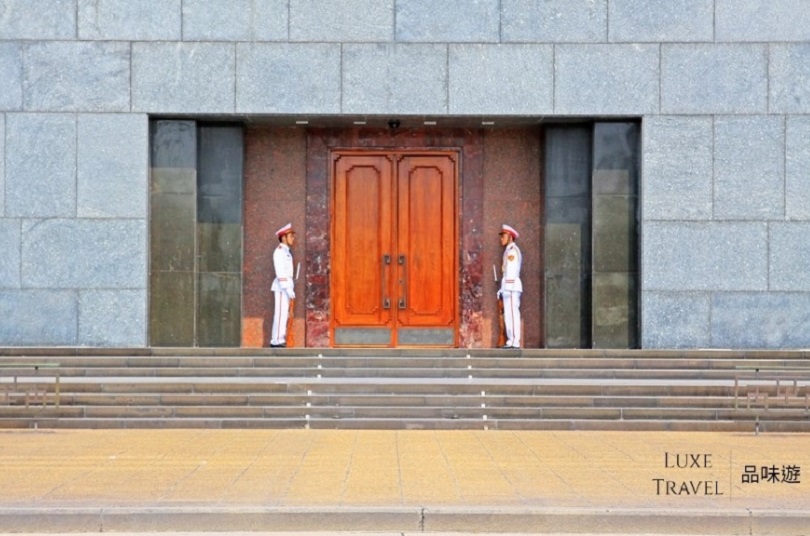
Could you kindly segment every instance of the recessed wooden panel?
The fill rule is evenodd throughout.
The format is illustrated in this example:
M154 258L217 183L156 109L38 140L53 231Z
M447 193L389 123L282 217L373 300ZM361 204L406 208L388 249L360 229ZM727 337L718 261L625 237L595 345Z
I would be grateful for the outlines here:
M392 270L390 263L393 254L392 225L392 160L385 155L336 155L334 161L334 254L332 258L332 268L334 319L336 326L383 326L391 323L391 289L393 285ZM384 256L388 255L389 263L385 265Z
M398 163L399 202L398 213L398 260L399 278L404 282L399 291L404 302L398 301L399 314L398 319L401 326L433 326L448 325L454 322L456 277L455 250L455 160L449 155L401 156Z

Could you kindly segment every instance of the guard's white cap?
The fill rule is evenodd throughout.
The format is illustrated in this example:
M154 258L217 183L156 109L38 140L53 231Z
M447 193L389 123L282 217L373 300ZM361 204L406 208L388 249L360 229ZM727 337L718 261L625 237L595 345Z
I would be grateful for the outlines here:
M278 229L275 234L279 237L279 238L286 234L290 233L294 233L291 222Z
M499 234L505 233L509 233L513 238L513 239L517 239L519 237L519 233L512 227L506 224L503 224L501 230Z

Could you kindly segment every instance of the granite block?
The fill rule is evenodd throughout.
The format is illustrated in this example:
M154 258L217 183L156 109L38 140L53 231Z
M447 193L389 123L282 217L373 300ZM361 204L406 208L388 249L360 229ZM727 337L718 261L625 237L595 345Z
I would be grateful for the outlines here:
M197 199L193 192L188 194L153 192L150 197L150 270L155 271L163 270L174 271L193 271L196 258L196 217ZM195 175L191 173L174 174L170 183L186 185L193 190L196 184ZM162 169L153 168L151 173L153 178L162 176L161 182L169 176Z
M78 156L77 217L99 218L145 218L147 214L148 180L148 121L146 115L131 114L83 114L78 116Z
M560 201L563 208L576 198L590 200L593 165L593 125L588 124L584 126L572 125L550 125L543 128L544 146L544 188L546 198ZM580 207L588 212L589 207ZM567 201L559 198L573 198ZM570 221L567 217L562 219ZM577 222L583 221L577 218Z
M785 129L784 118L776 116L723 116L715 118L715 146L714 219L752 220L783 219L785 212L784 157L785 139Z
M446 45L423 44L345 44L343 48L343 96L342 109L343 113L394 114L447 114L447 65L448 49Z
M638 281L635 273L593 273L592 284L591 336L593 348L616 348L625 349L638 347L637 327L638 323L637 291Z
M241 274L241 263L243 250L242 243L243 226L239 223L198 223L196 231L197 253L200 257L198 261L197 269L201 272L230 273ZM231 202L238 208L241 215L241 199Z
M772 41L781 42L810 40L810 11L806 0L715 0L715 40L722 42L759 42Z
M213 2L209 0L183 0L182 4L183 24L183 39L189 41L285 41L288 36L288 0L230 0L226 2Z
M20 288L21 284L20 273L20 219L0 219L0 258L0 288Z
M149 290L150 294L149 307L149 332L150 344L154 346L176 346L187 347L195 345L195 273L191 271L173 271L169 272L153 271L150 275Z
M3 0L0 10L0 39L22 39L26 40L49 39L76 39L76 17L75 0L50 0L42 1L20 0Z
M141 347L146 345L146 317L147 295L145 290L91 290L79 292L78 309L78 345L83 346L116 347Z
M553 112L553 47L549 45L489 45L472 44L468 45L451 45L449 51L449 110L451 114L545 115Z
M241 286L242 282L241 273L202 272L197 275L196 309L196 345L207 347L239 347L241 343L241 301L242 297Z
M25 220L22 226L21 243L22 286L55 289L73 288L140 289L146 286L147 233L145 220L125 220L50 219L46 220Z
M680 291L701 290L714 291L725 290L762 291L768 288L768 235L766 223L741 222L713 222L701 223L647 222L642 229L642 288L646 291Z
M41 218L75 216L76 208L76 120L74 114L8 114L6 118L6 153L5 216Z
M134 111L158 113L229 113L234 111L235 60L235 45L216 43L132 43L132 107Z
M125 43L91 42L41 42L27 45L24 49L24 72L23 77L24 109L34 111L129 111L130 77L130 45Z
M810 44L775 44L770 44L769 71L769 85L770 113L803 114L810 113Z
M585 265L590 263L590 259L585 259L586 245L582 243L587 239L587 234L590 230L586 222L580 223L545 222L544 229L544 269L547 278L564 277L571 274L576 274L575 281L569 285L574 284L579 287L581 283L580 274L585 271ZM570 296L580 293L578 291Z
M810 117L804 116L793 116L786 119L786 136L785 191L786 205L785 209L787 219L798 220L810 220L810 141Z
M711 117L652 116L645 119L643 125L643 156L642 215L644 220L706 220L711 218L712 212L713 178L713 123Z
M0 346L41 346L45 345L64 346L75 346L77 339L78 307L76 291L63 290L0 290L0 318L4 319L0 324Z
M609 41L614 42L712 42L714 35L714 0L669 0L662 2L651 2L647 0L612 0L609 4Z
M783 293L779 292L763 293L759 292L747 293L732 292L728 293L718 292L712 296L711 311L711 325L712 347L721 348L777 349L784 348L807 348L810 344L810 317L807 313L810 308L810 293L802 292Z
M810 270L808 270L808 251L810 251L810 222L773 222L769 224L769 238L769 289L779 291L810 291Z
M655 292L651 291L642 293L641 337L641 348L708 348L711 342L710 331L710 294L691 292Z
M237 72L236 105L237 112L254 113L340 113L340 44L285 44L237 44Z
M639 175L640 141L640 125L632 121L598 121L593 126L593 155L592 191L595 196L610 195L629 195L635 197L638 191Z
M607 0L593 0L586 2L572 2L568 0L547 0L540 2L533 0L501 0L501 38L503 42L570 43L598 43L605 42L607 38Z
M571 276L563 275L546 276L544 283L544 310L545 336L544 345L549 348L578 348L590 346L591 332L587 314L583 314L586 302L584 298L586 294L582 280L577 273Z
M555 114L652 114L658 112L659 100L659 47L654 45L558 45L556 49L555 68Z
M432 43L447 42L459 42L492 43L500 41L500 0L446 0L439 2L432 0L397 0L395 4L396 26L395 30L396 40L402 42L428 42Z
M0 111L17 111L22 109L22 74L23 70L22 55L22 48L19 42L4 42L0 41Z
M739 44L710 44L668 45L661 45L662 62L661 67L661 113L703 114L724 113L728 114L767 113L768 84L767 61L767 45Z
M5 144L6 122L6 114L0 113L0 217L5 216L5 192L6 188L5 169L5 162L6 158L5 153Z
M592 254L593 272L636 272L638 263L637 246L636 198L632 196L615 196L594 196L592 203L592 231L593 235Z
M152 41L166 40L165 41L179 40L183 37L181 31L181 8L182 0L78 0L78 39L87 40Z
M185 184L185 180L181 179L179 184L174 184L174 180L178 174L182 176L189 173L195 174L198 163L198 145L197 122L193 120L154 119L149 122L150 134L149 158L151 168L159 169L167 174L162 181L153 181L152 187L161 193L189 193L194 194L196 186ZM197 181L195 176L192 182Z
M290 40L312 42L388 42L393 40L394 32L394 0L345 0L338 2L331 0L300 0L290 3Z

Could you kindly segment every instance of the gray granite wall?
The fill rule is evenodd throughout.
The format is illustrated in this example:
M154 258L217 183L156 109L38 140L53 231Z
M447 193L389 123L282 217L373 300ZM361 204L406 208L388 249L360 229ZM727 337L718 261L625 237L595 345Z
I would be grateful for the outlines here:
M147 344L147 131L149 114L422 114L456 116L641 117L643 130L642 235L642 344L646 347L810 347L810 3L799 0L315 0L0 0L0 345L140 346Z

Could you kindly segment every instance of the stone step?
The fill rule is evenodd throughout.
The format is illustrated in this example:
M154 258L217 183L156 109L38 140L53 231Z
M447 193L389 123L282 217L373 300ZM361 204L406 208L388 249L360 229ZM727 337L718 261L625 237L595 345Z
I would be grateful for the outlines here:
M488 396L503 395L576 395L627 396L734 396L734 381L700 381L665 379L659 381L594 379L546 380L443 379L432 381L428 377L407 380L386 379L304 380L293 378L272 379L267 381L199 378L175 379L135 378L117 378L67 378L60 381L59 387L62 395L73 393L112 393L136 395L153 394L236 394L246 395L280 393L301 394L394 394L399 395L462 394ZM39 379L18 384L18 390L28 386L54 393L56 388L55 381ZM761 390L776 394L776 384L763 384ZM6 384L0 387L0 398L5 388Z
M82 350L9 353L0 348L0 427L189 427L459 429L615 429L752 430L757 421L762 429L800 431L810 423L810 362L804 352L552 351L545 350L499 351L431 350L427 351L331 350L318 355L311 350L221 349L143 349L139 352ZM784 386L790 378L800 380L798 392L784 399ZM54 404L59 374L60 407L36 405L43 401ZM768 380L753 380L756 368L765 369ZM778 392L774 378L779 378L783 389ZM735 389L735 377L746 379Z
M334 356L319 358L315 356L258 356L252 357L230 356L180 356L170 357L96 356L92 357L22 356L0 358L5 368L14 363L30 366L41 363L58 364L62 374L80 374L83 370L104 368L139 369L148 374L145 369L203 369L231 371L241 369L315 369L319 368L332 369L465 369L469 366L476 369L530 369L621 369L726 370L782 367L805 368L810 372L810 360L797 357L786 359L782 354L775 354L769 358L744 358L736 354L721 358L650 357L640 353L640 356L592 357L566 358L541 356L529 357L456 357L382 356L378 357ZM39 373L50 374L52 369L42 368Z
M742 408L650 407L646 408L582 406L561 407L463 406L321 406L317 405L253 406L78 406L31 406L0 406L0 418L27 418L39 421L49 418L79 418L160 419L265 418L269 419L288 418L356 419L391 418L406 420L417 419L529 419L544 420L577 419L588 420L601 419L624 420L708 420L713 421L732 420L753 422L757 420L778 421L810 421L810 411L803 407Z
M417 349L413 348L389 349L361 348L297 348L283 349L261 348L169 347L105 348L81 347L0 347L0 359L32 357L40 359L51 358L90 357L148 359L176 359L186 357L282 357L286 358L315 356L332 357L370 358L381 357L391 358L400 357L412 358L421 357L493 357L497 358L516 357L553 357L565 359L578 358L597 358L638 357L668 359L725 359L729 358L802 360L810 358L810 350L769 350L697 349L530 349L510 350L479 348L464 349L436 348Z
M34 424L28 419L0 418L0 428L79 428L84 429L191 428L234 428L279 429L283 428L348 429L472 430L584 430L647 431L716 431L753 433L757 430L762 433L785 433L810 432L810 421L773 421L761 420L756 424L750 421L728 420L646 420L570 419L460 419L324 419L280 418L276 419L216 418L163 418L159 419L141 418L126 419L114 418L37 418Z
M565 382L547 383L519 383L463 382L412 383L392 382L388 383L350 382L335 383L313 382L199 382L195 381L183 382L128 381L108 382L89 381L72 383L60 382L60 399L69 400L71 395L103 394L120 396L124 400L135 397L164 397L172 395L228 396L237 398L286 395L307 396L337 396L366 395L423 397L428 396L467 396L484 398L526 396L634 397L662 398L669 397L736 397L743 399L757 391L759 399L766 395L772 400L784 395L784 384L778 391L775 383L736 388L732 383L644 383L616 382L609 384L599 381L576 383ZM56 383L19 384L12 390L10 385L0 385L0 405L7 397L18 401L27 394L46 394L50 399L55 397ZM790 396L807 400L810 395L810 387L800 384L797 393Z
M275 394L162 394L66 393L60 394L60 404L64 406L201 406L303 406L309 403L314 406L349 406L353 407L374 406L437 406L480 407L482 403L489 407L693 407L730 408L734 406L734 397L659 396L541 395L490 395L486 396L457 394L414 395L402 394L373 394L335 395L314 393L310 395L281 393ZM805 399L791 397L790 406L804 407ZM739 406L746 406L746 399L740 397ZM53 405L55 398L49 395L48 404ZM763 406L763 400L754 405Z
M599 369L574 368L570 369L545 368L529 369L473 369L370 368L366 369L268 368L216 368L177 368L155 369L121 368L96 368L92 369L59 369L58 374L62 379L91 377L98 378L208 378L413 378L484 378L523 379L546 378L639 379L731 379L740 376L739 371L719 369ZM32 377L30 371L20 370L12 373L6 370L0 373L0 379L15 376L21 379L55 377L57 372L52 370ZM806 373L793 370L768 370L768 376L780 376L786 379L802 379L810 381L810 368Z

